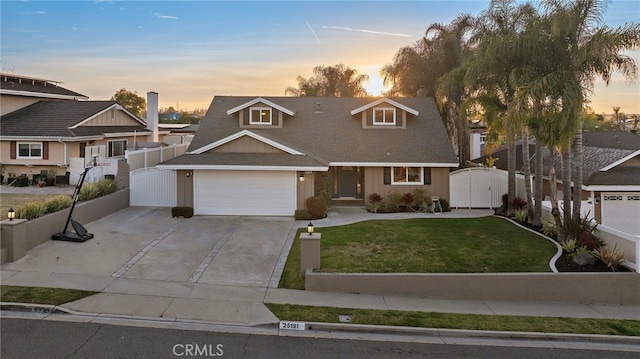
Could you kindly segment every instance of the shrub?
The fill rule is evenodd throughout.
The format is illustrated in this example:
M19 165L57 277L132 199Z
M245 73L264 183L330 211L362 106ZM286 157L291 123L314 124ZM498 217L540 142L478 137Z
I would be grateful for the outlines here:
M523 198L516 197L511 204L512 209L515 211L517 211L523 209L527 207L527 203L526 200L522 199Z
M591 217L591 219L586 216L577 218L573 218L565 215L564 222L564 227L567 238L580 238L583 232L591 233L597 228L597 223Z
M618 249L616 244L613 248L609 247L601 247L596 249L591 252L597 258L601 260L607 267L612 269L613 271L625 261L624 256L624 252Z
M107 179L103 179L96 183L96 185L98 188L100 195L101 196L102 196L113 193L117 190L117 185L115 181L113 180Z
M20 208L16 210L16 218L31 220L43 216L46 212L46 208L45 203L41 202L34 201L26 203Z
M306 208L312 217L311 219L318 219L326 217L326 212L327 206L324 198L319 196L313 196L306 199Z
M368 198L371 203L379 203L383 201L383 197L381 196L377 193L371 193L368 197Z
M45 203L46 213L51 213L55 212L71 207L73 203L73 198L68 195L57 195L48 199Z
M599 238L590 232L586 231L585 231L580 234L579 238L579 242L581 246L584 246L587 250L592 251L600 247L601 245Z
M502 204L506 207L508 203L508 194L506 193L501 196L501 198Z
M189 218L193 217L194 212L192 207L173 207L172 210L172 217L178 217Z
M294 216L295 220L309 220L313 219L310 213L305 209L300 209L295 211Z
M447 212L451 211L450 206L448 200L441 198L440 197L439 201L441 205L442 210L443 212Z
M401 203L405 204L407 207L411 207L416 198L414 194L410 192L408 192L403 194L401 199Z
M87 201L96 198L100 196L100 187L99 189L96 183L85 183L80 189L78 199L80 201Z
M525 208L524 208L514 211L514 215L516 220L519 222L524 223L527 221L528 215L528 210Z
M388 202L386 206L385 207L385 211L388 212L398 212L400 203L401 203L402 199L402 195L399 193L394 191L390 191L387 198L388 198Z
M554 239L557 235L557 232L556 227L554 222L550 220L543 222L542 233L549 237L554 237Z
M561 243L561 245L562 247L565 252L570 254L576 251L577 249L577 240L575 239L568 239Z
M372 213L378 213L383 207L384 206L382 202L370 202L366 207L367 211L371 212Z

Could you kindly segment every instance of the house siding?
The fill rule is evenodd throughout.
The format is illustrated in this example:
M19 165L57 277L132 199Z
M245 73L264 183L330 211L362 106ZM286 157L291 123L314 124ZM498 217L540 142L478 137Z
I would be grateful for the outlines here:
M305 209L306 205L306 199L310 197L315 195L315 173L305 173L304 175L305 181L299 181L299 179L296 179L297 183L297 209Z
M112 109L93 118L82 125L83 126L109 126L132 125L139 125L140 123L136 121L123 111L119 110Z
M364 183L365 193L365 203L369 202L367 198L371 193L377 193L385 198L389 193L393 191L401 193L411 192L417 188L423 188L428 196L437 196L449 200L449 168L431 168L431 185L388 185L384 184L384 171L383 167L367 167L365 170L365 179Z
M0 106L0 115L4 115L10 113L19 109L30 105L39 101L39 98L34 98L22 96L2 95L1 102L2 106Z
M257 140L248 136L244 136L242 137L217 147L212 150L215 152L222 152L245 153L283 153L283 151L263 142Z

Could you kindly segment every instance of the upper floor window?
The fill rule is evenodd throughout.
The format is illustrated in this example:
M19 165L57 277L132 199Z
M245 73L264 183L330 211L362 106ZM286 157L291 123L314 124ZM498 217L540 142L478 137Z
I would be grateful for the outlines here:
M21 143L17 143L18 155L17 157L23 159L42 159L42 142L23 142Z
M389 107L391 108L373 108L373 125L396 125L396 113L395 108Z
M251 107L249 111L249 124L272 124L272 113L271 108L267 107Z
M424 184L423 173L423 167L392 167L392 184L403 184L420 185Z
M125 154L125 152L127 144L127 140L126 139L122 139L120 140L112 140L108 141L107 156L110 157L123 157Z

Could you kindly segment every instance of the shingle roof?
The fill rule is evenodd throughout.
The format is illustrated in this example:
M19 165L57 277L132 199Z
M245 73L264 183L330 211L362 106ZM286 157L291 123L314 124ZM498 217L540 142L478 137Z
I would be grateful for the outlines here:
M5 115L1 117L0 128L0 135L18 137L22 136L27 137L33 136L50 137L72 137L94 135L106 133L121 132L145 131L144 126L103 126L98 127L80 126L75 129L68 128L116 104L116 101L84 101L62 100L60 101L41 101Z
M585 182L586 185L613 185L640 186L640 167L616 167L606 171L600 172L600 171L592 173Z
M594 182L599 176L594 175L606 172L599 172L599 170L630 155L635 152L635 150L615 148L587 146L583 145L583 178L585 178L584 185L602 184ZM502 148L489 155L483 156L472 161L476 163L484 163L487 157L499 158L495 163L496 168L507 170L507 152L506 148ZM543 172L546 177L549 174L550 162L549 152L547 148L543 148ZM516 171L523 171L522 150L522 144L518 143L516 151L517 164ZM534 171L535 146L530 145L531 171ZM556 171L560 169L561 158L555 152L553 158L554 159ZM628 185L626 176L621 176L615 185ZM608 181L614 179L613 174L607 175ZM636 173L640 176L640 170ZM561 175L557 172L558 178Z
M615 131L597 131L593 132L589 131L584 131L582 135L583 137L583 146L588 146L604 148L614 148L630 150L636 150L640 149L640 136L629 132Z
M414 163L457 164L457 159L452 148L433 99L429 98L393 98L394 101L418 111L419 116L407 115L407 129L373 128L363 129L360 115L352 116L351 111L378 100L377 98L301 97L262 97L296 113L293 117L285 116L283 128L248 129L252 132L308 155L325 164L330 162L367 163ZM255 99L257 97L215 96L188 150L193 151L243 130L239 127L237 114L228 115L227 111ZM205 164L212 159L203 155L188 155L177 158L173 163ZM202 156L200 160L192 156Z
M34 94L45 94L54 95L51 97L66 97L78 99L88 99L87 96L67 89L59 86L56 82L44 79L40 79L12 74L1 73L0 78L0 86L1 92L6 93L6 91L10 91L25 92L25 95Z

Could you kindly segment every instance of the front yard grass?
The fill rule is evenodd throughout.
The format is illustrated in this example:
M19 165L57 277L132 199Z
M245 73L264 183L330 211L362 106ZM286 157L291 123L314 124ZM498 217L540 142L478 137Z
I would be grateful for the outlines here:
M351 273L493 273L516 272L550 272L549 261L557 251L556 246L549 241L500 218L491 217L479 218L438 218L395 220L379 220L363 222L342 226L320 228L316 231L322 233L321 246L321 271L326 272ZM280 287L295 289L304 289L304 281L299 275L300 255L299 232L292 246L280 283Z
M99 293L97 292L69 289L55 288L35 287L11 286L3 285L0 288L0 300L3 302L29 303L36 304L41 304L60 305L69 302L81 299L88 296Z
M545 317L514 316L421 312L410 312L391 310L377 310L323 307L306 306L282 304L264 304L281 320L309 322L339 323L338 315L351 315L353 324L364 324L452 329L531 332L587 334L640 336L640 321L632 320L598 319Z

